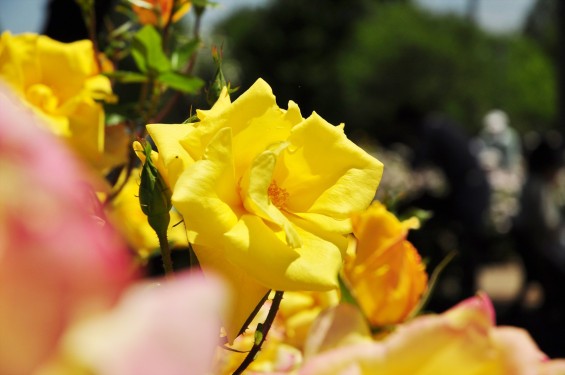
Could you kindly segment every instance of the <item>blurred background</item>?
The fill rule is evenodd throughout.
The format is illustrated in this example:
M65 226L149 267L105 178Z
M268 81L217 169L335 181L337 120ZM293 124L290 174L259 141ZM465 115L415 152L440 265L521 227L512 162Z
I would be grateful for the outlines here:
M557 0L235 0L217 0L217 7L206 11L203 17L203 42L207 51L214 45L223 47L223 72L232 85L245 89L261 76L271 85L281 108L291 99L299 104L305 118L314 110L332 124L346 123L346 134L385 163L384 177L376 195L401 217L420 216L423 226L409 236L424 258L431 274L451 252L456 255L442 272L427 309L439 312L479 290L485 290L495 302L499 324L511 324L527 328L543 350L552 357L565 356L565 267L565 177L562 139L565 131L565 57L559 46L565 42L565 3ZM18 33L29 31L45 33L64 42L87 37L72 0L0 0L0 29ZM200 74L212 76L214 69L210 55L202 52L199 64ZM116 2L96 0L101 25ZM188 28L193 20L190 12L185 19ZM198 99L186 98L184 108ZM169 122L185 120L173 116Z

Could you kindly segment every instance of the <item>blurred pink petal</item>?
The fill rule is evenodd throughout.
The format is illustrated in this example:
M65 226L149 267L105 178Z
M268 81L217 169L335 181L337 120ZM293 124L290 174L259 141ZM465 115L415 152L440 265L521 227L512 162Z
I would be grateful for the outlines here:
M317 353L324 352L331 349L369 340L370 342L371 332L366 319L356 307L350 304L340 304L340 305L326 309L317 318L312 327L304 345L304 358L307 360Z
M220 316L228 301L224 286L217 280L198 273L188 273L172 279L163 280L161 284L143 283L133 287L127 292L114 310L102 316L83 323L73 330L65 342L65 346L74 357L98 374L107 375L152 375L211 374L220 335Z
M541 375L561 375L565 374L565 359L558 359L554 360L548 361L540 365L540 369L541 369L539 373Z
M113 303L132 277L132 264L123 244L108 225L101 225L92 217L88 201L87 177L69 152L55 139L35 124L37 120L5 87L0 86L0 340L0 373L4 375L27 374L52 353L64 328L76 318Z
M324 352L310 359L301 371L300 375L347 374L373 374L386 375L401 374L422 375L426 374L441 375L509 375L558 374L562 369L558 362L550 363L525 331L511 327L495 328L492 305L487 296L480 294L461 303L443 314L422 316L402 325L394 332L381 341L355 343Z

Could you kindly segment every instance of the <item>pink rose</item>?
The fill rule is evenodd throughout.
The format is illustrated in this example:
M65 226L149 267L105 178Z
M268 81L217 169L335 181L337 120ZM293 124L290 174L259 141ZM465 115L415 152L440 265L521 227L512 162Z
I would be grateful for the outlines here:
M368 374L391 375L405 374L418 375L430 374L439 375L517 375L560 374L565 372L565 361L548 361L546 356L540 351L527 332L521 329L512 327L496 327L494 323L494 311L491 303L486 295L481 294L463 302L441 315L425 315L398 326L396 331L380 341L362 340L346 341L348 344L319 353L308 360L299 375L351 374ZM330 337L334 342L339 341L336 337Z
M77 318L113 304L132 276L132 264L123 244L110 227L94 217L89 206L87 176L63 145L35 124L37 120L5 87L0 86L0 330L0 374L28 374L54 351L64 328Z
M96 374L113 375L145 375L212 374L220 341L221 314L229 301L223 283L209 275L205 278L201 273L192 272L176 275L175 279L164 279L159 283L143 282L130 287L115 308L92 319L86 320L71 329L65 340L64 353L66 358L71 358Z

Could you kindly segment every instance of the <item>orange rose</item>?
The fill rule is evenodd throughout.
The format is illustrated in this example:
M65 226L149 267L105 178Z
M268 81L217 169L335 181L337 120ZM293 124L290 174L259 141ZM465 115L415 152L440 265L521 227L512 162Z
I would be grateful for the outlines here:
M416 218L401 222L379 202L374 202L365 212L352 216L353 232L356 238L355 245L351 247L345 264L345 277L351 288L352 292L372 326L380 326L399 323L405 319L418 302L427 286L427 275L418 252L410 242L406 240L408 229L418 226Z
M149 24L162 27L168 23L172 13L172 23L179 21L190 9L192 4L191 0L144 0L132 2L134 4L132 8L138 16L141 24Z

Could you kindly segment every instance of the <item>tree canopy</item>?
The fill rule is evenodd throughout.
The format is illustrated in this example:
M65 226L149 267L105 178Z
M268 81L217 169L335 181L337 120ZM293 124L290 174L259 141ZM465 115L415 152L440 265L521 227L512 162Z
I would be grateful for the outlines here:
M501 108L509 113L512 123L521 130L550 127L555 115L555 71L550 59L532 39L518 35L496 36L484 32L468 20L454 15L439 15L426 12L409 1L361 1L287 0L283 2L272 2L263 8L242 11L227 19L217 30L226 37L225 55L240 65L240 76L237 83L247 87L258 77L263 77L272 85L282 106L289 99L297 101L306 113L315 110L333 123L346 122L346 129L361 129L377 137L386 137L392 128L392 118L397 108L408 103L425 111L442 111L453 117L474 133L481 125L481 117L491 108Z

